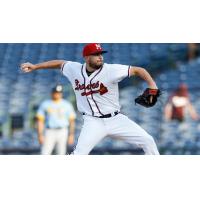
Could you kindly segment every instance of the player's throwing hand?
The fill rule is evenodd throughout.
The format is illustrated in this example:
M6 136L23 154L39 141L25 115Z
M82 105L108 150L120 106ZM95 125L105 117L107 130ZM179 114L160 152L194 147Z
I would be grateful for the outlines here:
M27 73L32 71L36 69L35 67L36 66L31 63L27 62L28 63L24 63L20 65L20 68L22 72Z

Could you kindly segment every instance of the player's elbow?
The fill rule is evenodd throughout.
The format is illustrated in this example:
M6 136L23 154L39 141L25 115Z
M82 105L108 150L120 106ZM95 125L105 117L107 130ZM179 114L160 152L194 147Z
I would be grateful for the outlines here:
M141 67L140 68L138 73L140 74L144 74L148 73L147 70Z
M139 76L143 74L147 73L146 69L145 69L141 67L133 67L135 66L131 67L131 73L129 74Z

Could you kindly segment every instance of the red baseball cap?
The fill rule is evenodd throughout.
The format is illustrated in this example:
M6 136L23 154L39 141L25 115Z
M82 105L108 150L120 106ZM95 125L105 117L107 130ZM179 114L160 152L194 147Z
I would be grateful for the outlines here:
M108 52L106 51L104 51L101 46L100 44L96 43L92 43L88 44L84 46L82 54L83 54L83 57L99 53L103 53L101 54L106 53Z

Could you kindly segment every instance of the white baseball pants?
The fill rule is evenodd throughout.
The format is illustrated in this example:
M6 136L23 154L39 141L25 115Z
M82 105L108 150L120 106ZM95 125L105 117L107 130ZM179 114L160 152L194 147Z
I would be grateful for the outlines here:
M52 153L55 147L56 153L56 154L61 155L65 155L67 150L67 145L68 133L68 129L64 128L62 129L47 129L45 132L45 137L43 146L42 144L41 153L43 155L48 155L52 154Z
M142 148L145 154L150 155L159 155L159 153L156 145L152 136L151 136L144 130L141 127L131 120L126 116L120 113L119 114L113 117L109 118L98 118L90 116L85 115L83 116L84 120L84 123L79 137L78 142L74 151L72 154L77 155L88 155L93 148L94 148L96 144L100 142L104 137L109 136L124 140L125 142L136 145L141 148Z

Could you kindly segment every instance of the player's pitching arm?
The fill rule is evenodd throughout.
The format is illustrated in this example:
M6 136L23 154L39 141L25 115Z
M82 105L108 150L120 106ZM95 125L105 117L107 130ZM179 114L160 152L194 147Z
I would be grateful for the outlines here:
M143 69L145 68L133 66L129 68L131 69L130 70L129 72L130 76L135 76L135 75L140 77L141 78L146 81L150 89L158 89L158 88L155 82L147 70Z
M50 61L44 62L36 64L28 63L30 62L24 63L23 62L20 66L21 70L25 73L31 72L35 70L44 69L60 69L62 65L67 61L63 60L52 60Z

